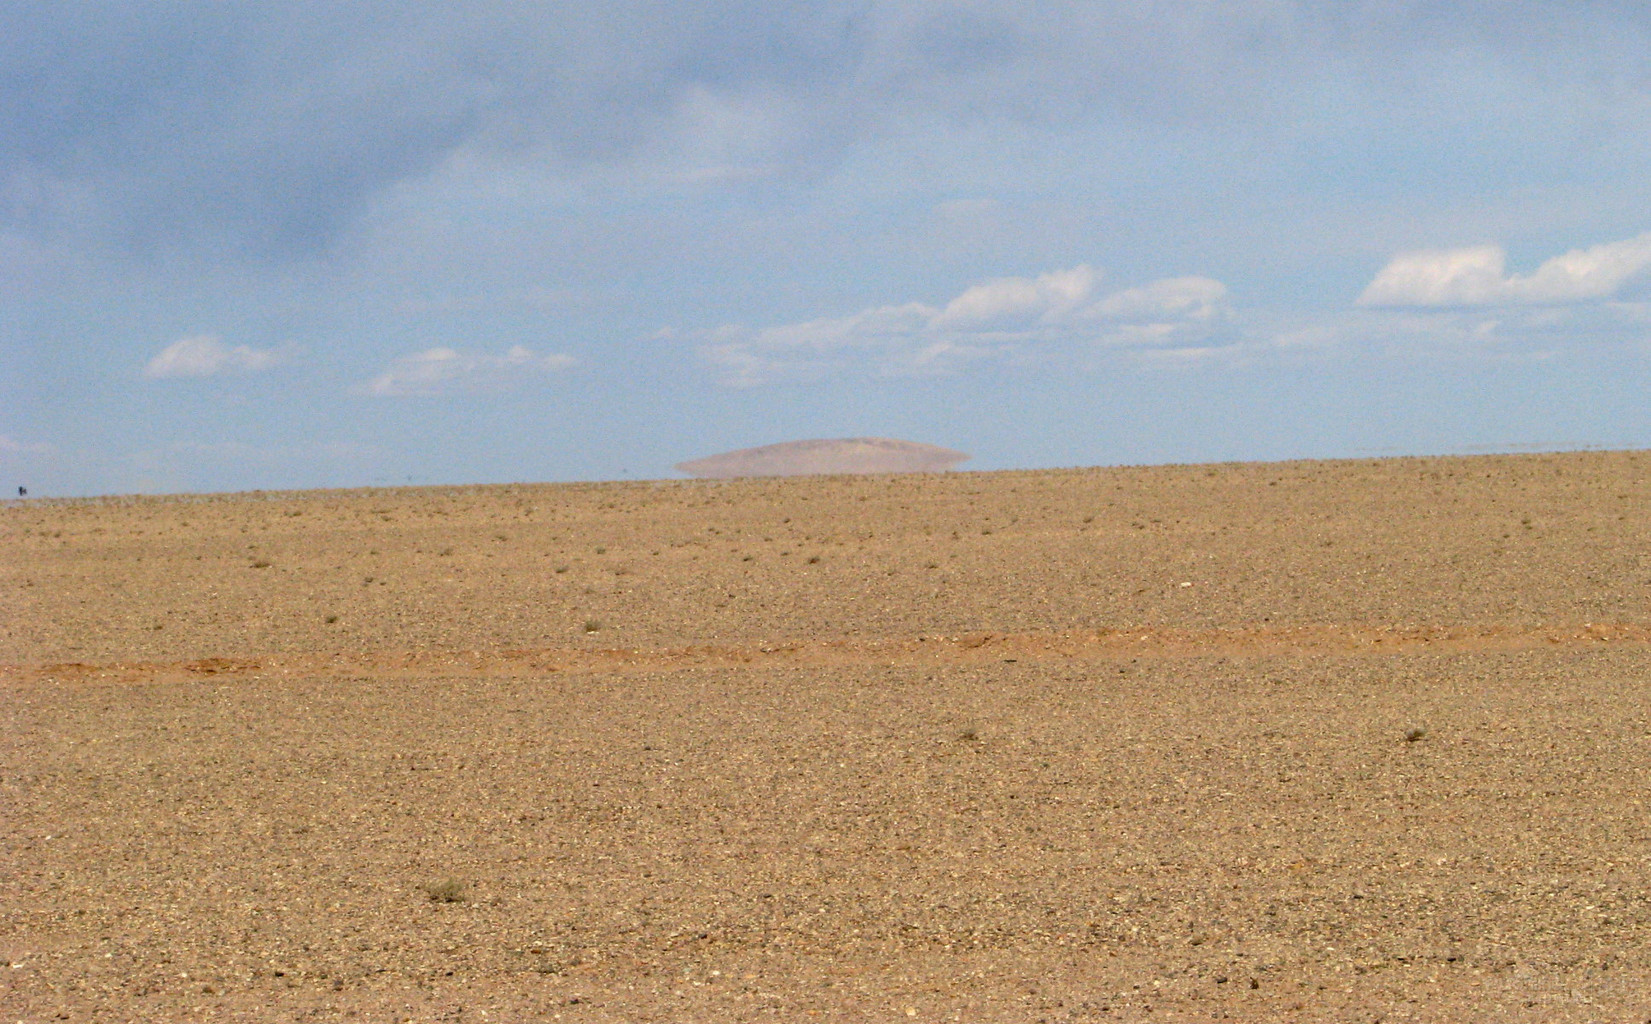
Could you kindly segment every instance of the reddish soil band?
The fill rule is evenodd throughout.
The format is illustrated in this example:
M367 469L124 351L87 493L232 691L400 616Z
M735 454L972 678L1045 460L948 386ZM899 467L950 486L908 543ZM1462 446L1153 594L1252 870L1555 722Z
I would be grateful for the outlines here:
M749 645L699 645L646 649L563 646L529 650L393 651L156 661L71 662L0 666L0 683L11 685L95 680L138 683L196 678L235 678L284 674L305 676L351 674L474 677L560 672L599 673L656 672L759 665L855 665L972 664L999 661L1110 661L1122 658L1275 657L1298 655L1389 655L1427 650L1445 653L1651 645L1651 626L1633 623L1586 623L1520 628L1505 626L1425 628L1328 625L1201 630L1143 629L1030 633L985 633L876 640L853 639Z

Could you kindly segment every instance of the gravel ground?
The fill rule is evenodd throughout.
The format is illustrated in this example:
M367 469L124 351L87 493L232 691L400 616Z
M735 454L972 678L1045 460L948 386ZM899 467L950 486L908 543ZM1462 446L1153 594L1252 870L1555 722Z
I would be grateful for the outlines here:
M1651 1021L1651 701L1650 454L1587 454L772 481L402 490L13 505L0 510L6 608L0 621L0 1020L489 1021Z

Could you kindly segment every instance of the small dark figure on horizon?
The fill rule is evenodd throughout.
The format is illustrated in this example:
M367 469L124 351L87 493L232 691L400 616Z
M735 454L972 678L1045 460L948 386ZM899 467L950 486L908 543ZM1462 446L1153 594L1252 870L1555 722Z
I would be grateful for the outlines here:
M18 491L20 498L27 496L27 491L25 486L19 486Z

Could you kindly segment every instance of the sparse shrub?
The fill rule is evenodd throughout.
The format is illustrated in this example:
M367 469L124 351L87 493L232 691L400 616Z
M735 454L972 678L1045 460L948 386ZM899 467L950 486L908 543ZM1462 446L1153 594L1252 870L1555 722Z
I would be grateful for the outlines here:
M1424 728L1414 727L1406 730L1404 737L1405 741L1409 743L1413 743L1421 740L1426 737L1427 732Z
M449 878L444 880L428 884L421 887L431 901L439 903L459 903L467 900L466 888L463 882L455 878Z
M591 619L584 622L584 632L589 633L594 633L602 629L602 625L598 620Z
M272 563L267 560L261 559L256 559L251 562L251 567L255 569L261 569L270 567Z
M324 617L324 622L327 624L335 624L338 620L339 616L335 614L329 614Z
M555 573L560 574L566 573L570 567L565 564L557 566L554 570Z

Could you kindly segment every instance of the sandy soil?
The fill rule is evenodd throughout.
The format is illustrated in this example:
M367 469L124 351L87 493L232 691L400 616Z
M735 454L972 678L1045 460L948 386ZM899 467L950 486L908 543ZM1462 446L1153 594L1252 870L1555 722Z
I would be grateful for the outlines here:
M1586 454L925 476L367 491L8 505L0 519L0 1021L795 1021L1651 1021L1651 606L1651 452Z

